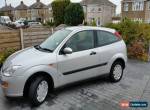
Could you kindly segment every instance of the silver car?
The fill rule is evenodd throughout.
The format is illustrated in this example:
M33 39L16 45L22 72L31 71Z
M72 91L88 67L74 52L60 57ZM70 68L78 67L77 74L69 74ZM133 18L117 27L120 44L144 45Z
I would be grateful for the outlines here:
M47 96L50 91L62 86L79 81L91 78L97 77L104 74L108 74L111 81L116 82L120 81L123 75L123 72L125 68L127 60L127 55L126 46L119 33L113 29L97 27L86 27L82 26L80 27L70 27L60 30L56 32L40 45L24 49L17 52L12 55L6 60L1 69L0 76L0 80L1 86L6 97L28 96L32 104L37 106L44 102Z

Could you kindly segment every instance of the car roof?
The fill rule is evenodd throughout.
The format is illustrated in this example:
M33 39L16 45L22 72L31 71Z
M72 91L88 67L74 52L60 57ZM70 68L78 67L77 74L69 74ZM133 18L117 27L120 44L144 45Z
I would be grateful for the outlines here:
M100 30L109 32L114 33L115 31L115 29L105 28L106 27L101 27L87 26L76 26L72 27L68 27L64 28L72 31L77 31L90 30Z

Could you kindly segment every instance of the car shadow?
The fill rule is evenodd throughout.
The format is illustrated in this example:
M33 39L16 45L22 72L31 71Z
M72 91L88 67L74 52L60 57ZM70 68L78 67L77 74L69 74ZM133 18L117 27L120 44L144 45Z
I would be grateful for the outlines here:
M46 100L46 102L41 105L41 106L45 104L46 103L47 106L51 106L55 104L53 100L54 100L61 95L71 91L78 91L76 90L87 88L91 86L98 85L102 85L106 83L110 83L109 78L105 76L108 76L106 75L101 75L103 76L99 76L99 77L86 80L71 84L64 86L55 90L51 93L48 96ZM5 99L4 103L5 103L6 106L7 104L7 108L17 108L15 107L26 108L35 109L38 107L35 107L30 104L28 99L27 98L23 98L19 97L17 98L12 98L8 100Z

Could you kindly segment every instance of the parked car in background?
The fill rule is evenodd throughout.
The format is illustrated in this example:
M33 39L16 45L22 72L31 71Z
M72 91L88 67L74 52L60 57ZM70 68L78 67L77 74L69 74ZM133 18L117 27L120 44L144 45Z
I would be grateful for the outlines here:
M25 21L27 19L25 18L20 18L19 21Z
M28 21L24 18L19 18L21 19L17 20L14 22L13 23L16 27L17 28L25 27L28 26Z
M34 21L28 21L28 25L31 26L41 26L42 24L40 22Z
M112 82L117 82L121 80L123 75L123 72L126 66L127 58L127 51L126 46L123 40L120 35L116 30L107 28L95 27L88 27L81 26L77 27L70 27L62 29L57 31L41 44L37 46L32 47L21 50L15 53L8 58L3 65L0 74L0 80L1 86L6 97L11 97L24 96L28 96L32 104L36 106L42 104L45 100L49 92L56 88L72 83L83 80L100 76L100 75L107 74Z
M10 16L0 16L0 23L3 25L7 25L12 23L12 22L9 17Z
M19 28L23 26L24 26L24 22L19 20L12 23L17 27L18 28Z

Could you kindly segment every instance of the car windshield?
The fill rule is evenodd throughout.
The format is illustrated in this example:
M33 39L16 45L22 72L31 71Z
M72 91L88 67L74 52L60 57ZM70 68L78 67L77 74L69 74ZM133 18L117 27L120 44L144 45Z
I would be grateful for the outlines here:
M53 34L45 41L40 45L39 46L41 49L48 50L52 52L56 49L61 42L71 33L71 31L66 29L62 29L62 30L57 31Z

